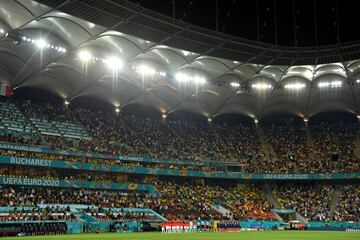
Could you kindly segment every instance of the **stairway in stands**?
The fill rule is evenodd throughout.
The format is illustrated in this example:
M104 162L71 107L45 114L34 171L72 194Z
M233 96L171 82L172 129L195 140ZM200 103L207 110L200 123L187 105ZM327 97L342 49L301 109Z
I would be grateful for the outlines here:
M358 136L355 143L355 155L358 157L356 158L360 158L360 140L359 136Z
M344 189L344 186L342 185L337 185L333 194L330 204L330 214L329 212L330 217L334 217L334 214L337 209L338 205L337 203L339 202L340 198L343 193Z
M271 157L273 160L277 160L279 159L277 154L274 150L274 149L270 143L268 142L264 133L260 126L258 125L256 128L256 133L260 140L261 144L261 151L266 157L271 156Z

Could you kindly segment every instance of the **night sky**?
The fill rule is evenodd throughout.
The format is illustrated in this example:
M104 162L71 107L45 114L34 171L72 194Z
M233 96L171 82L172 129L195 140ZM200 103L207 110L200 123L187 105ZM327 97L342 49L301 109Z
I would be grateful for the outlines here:
M356 40L360 40L360 36L358 15L360 14L357 5L358 1L342 0L230 0L218 0L218 31L232 35L254 40L258 40L269 43L276 43L276 36L275 32L277 32L277 44L288 46L309 46L337 44L337 10L338 8L339 30L339 38L340 42L347 42ZM177 19L196 25L210 29L216 30L216 0L174 0L175 4L175 15ZM130 0L146 8L162 13L171 17L173 16L173 0ZM296 26L297 43L295 43L294 22L295 18ZM258 28L257 19L259 19L259 35L257 30ZM256 16L259 11L259 18ZM314 21L316 15L316 25ZM275 24L275 15L276 19L277 24Z

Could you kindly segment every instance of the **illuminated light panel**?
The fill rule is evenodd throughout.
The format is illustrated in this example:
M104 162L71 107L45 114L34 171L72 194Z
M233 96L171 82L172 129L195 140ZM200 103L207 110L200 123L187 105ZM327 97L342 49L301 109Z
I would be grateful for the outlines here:
M49 43L48 43L46 39L38 38L40 39L33 39L26 36L20 36L22 41L25 43L30 43L34 44L37 48L42 49L40 50L47 48L53 50L57 50L55 51L60 52L64 53L67 52L67 49L63 47L54 45Z
M42 49L46 47L48 45L45 39L39 39L35 41L36 46L40 49Z
M196 84L202 84L200 85L207 83L206 78L199 76L191 76L187 74L181 73L177 73L175 76L176 79L180 82L187 82L191 81Z
M115 56L114 56L107 58L105 61L106 65L110 68L114 70L117 70L122 68L124 63L123 62L121 59Z
M158 75L162 77L166 77L167 76L166 72L160 71L155 71L157 70L147 65L142 64L142 65L137 66L133 66L131 67L133 71L142 75Z
M152 68L146 65L140 65L137 69L136 67L136 71L143 75L154 75L156 73L155 69Z
M306 87L306 84L304 83L288 83L290 84L286 84L284 87L285 89L298 90L302 89Z
M235 87L236 88L240 87L240 83L236 82L231 82L230 85L231 87Z
M272 87L272 85L271 84L263 83L258 83L250 85L253 86L251 87L255 89L262 90L271 89Z
M181 73L177 73L175 76L176 79L181 82L186 82L190 80L189 76L187 74Z
M83 50L84 51L80 51L78 54L78 57L81 61L85 62L89 61L92 57L90 52ZM53 47L52 45L51 47Z
M319 82L318 85L319 88L337 88L342 87L342 83L343 85L342 81L336 80L337 81L327 82L328 81L324 82Z
M193 79L193 81L197 84L205 84L206 83L206 79L203 77L195 76Z
M190 56L194 54L194 53L184 50L181 50L182 54L185 56Z

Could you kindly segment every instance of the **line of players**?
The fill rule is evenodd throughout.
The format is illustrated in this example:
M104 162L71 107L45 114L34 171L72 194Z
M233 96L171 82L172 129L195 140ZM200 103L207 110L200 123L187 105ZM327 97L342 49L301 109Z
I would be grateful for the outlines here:
M160 224L162 232L163 233L173 233L196 232L204 232L208 231L217 232L234 232L239 231L241 230L241 226L239 221L222 221L202 220L196 220L192 221L167 221L163 222Z

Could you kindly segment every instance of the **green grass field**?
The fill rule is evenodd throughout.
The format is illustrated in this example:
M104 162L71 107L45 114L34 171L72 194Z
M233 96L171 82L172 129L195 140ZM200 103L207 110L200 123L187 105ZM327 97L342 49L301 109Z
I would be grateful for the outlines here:
M262 231L258 232L250 232L228 233L186 233L180 234L142 233L114 233L92 234L78 234L54 236L21 237L20 239L33 240L41 239L60 240L95 240L99 239L110 240L179 240L221 240L360 240L360 232L341 232L319 231ZM20 237L9 237L1 239L16 239Z

